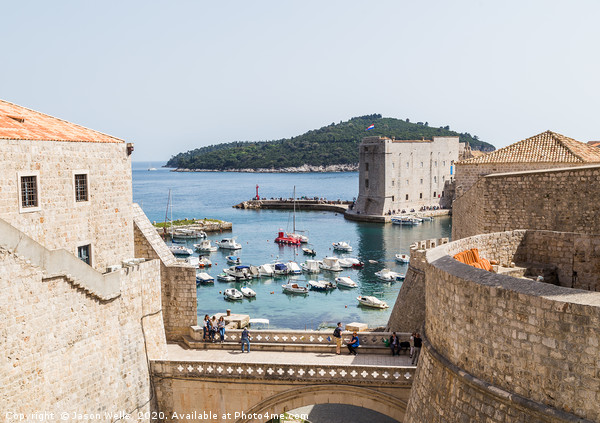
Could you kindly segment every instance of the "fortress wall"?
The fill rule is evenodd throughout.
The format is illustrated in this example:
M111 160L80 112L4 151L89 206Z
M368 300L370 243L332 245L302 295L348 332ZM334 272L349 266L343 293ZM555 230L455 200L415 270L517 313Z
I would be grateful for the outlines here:
M72 413L93 414L96 421L111 422L117 419L104 413L124 411L150 411L151 388L145 350L145 341L149 359L165 357L166 349L161 310L160 287L160 270L158 261L145 262L119 271L121 280L121 296L111 301L100 301L76 288L62 276L43 280L42 271L5 249L0 249L0 319L3 323L0 329L0 387L0 401L3 412L23 413L25 421L34 421L27 415L35 411L53 413L57 421L61 412L70 412L69 420L75 420Z
M600 293L576 290L548 284L491 273L462 264L451 258L453 254L468 248L479 247L485 257L502 261L514 254L522 257L527 246L525 230L506 233L493 233L460 240L427 251L426 288L426 322L424 355L417 372L407 413L407 422L441 422L474 421L498 422L517 421L555 422L600 420L600 307Z
M591 234L600 234L600 201L600 165L568 168L487 175L479 180L471 189L456 199L453 205L453 217L452 238L457 239L477 234L518 229L528 229L551 230Z

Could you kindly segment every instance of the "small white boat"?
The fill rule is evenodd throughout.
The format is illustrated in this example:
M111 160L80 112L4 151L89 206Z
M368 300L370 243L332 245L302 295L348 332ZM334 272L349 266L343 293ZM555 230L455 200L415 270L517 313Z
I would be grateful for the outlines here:
M288 233L290 234L286 234L290 237L296 238L296 239L300 240L301 243L308 243L309 240L307 236L302 234L296 233Z
M346 252L350 252L352 251L352 247L348 243L344 241L339 241L341 242L335 242L332 244L334 250Z
M386 302L380 300L375 297L371 296L360 296L356 298L362 306L363 305L369 307L381 309L384 309L389 307Z
M178 239L191 239L206 238L207 236L206 232L199 230L190 229L184 228L174 229L172 233L172 237Z
M308 283L311 290L320 291L324 291L331 290L336 288L336 285L331 282L320 280L322 281L309 280Z
M379 279L383 281L389 282L398 281L404 280L405 276L404 274L399 273L391 271L390 269L385 268L378 272L375 272L375 276Z
M233 276L229 275L225 273L220 273L222 274L217 275L217 280L221 281L222 282L235 282L236 280L237 279Z
M197 257L191 256L184 259L180 259L178 260L182 260L187 264L193 266L198 269L199 268L203 268L212 266L212 262L208 259L205 257Z
M227 263L232 264L241 264L241 258L240 258L236 256L226 256Z
M201 268L210 267L212 266L212 262L206 257L203 256L198 258L198 267Z
M296 294L307 294L308 292L308 288L306 287L301 286L296 283L294 283L290 282L290 283L282 285L283 291L286 292Z
M242 291L243 296L250 298L256 297L256 293L255 291L248 287L245 286L240 289L241 293Z
M350 263L352 268L362 268L364 265L364 263L358 259L353 257L346 257L343 259L347 262L345 263Z
M308 273L320 273L320 271L319 262L315 260L306 260L305 262L301 264L301 266L302 270Z
M220 241L215 241L215 243L219 248L224 249L236 250L242 248L242 245L236 242L234 238L225 238Z
M396 254L395 257L396 261L402 263L409 263L410 261L409 255L405 254Z
M340 258L338 261L339 265L343 268L351 268L352 266L352 262L347 260L346 258Z
M288 274L293 275L298 275L302 273L302 269L301 268L297 263L293 261L290 261L286 263L286 266L288 270Z
M335 272L339 272L343 270L339 263L339 259L335 257L325 257L320 264L320 269Z
M168 246L170 251L175 255L188 255L188 256L193 254L193 251L190 249L180 245L172 245Z
M279 276L288 274L288 269L285 263L277 262L273 264L274 274L275 275L279 275Z
M351 288L355 288L358 286L356 282L354 282L351 278L347 277L336 277L335 280L338 286Z
M369 259L368 262L371 264L376 264L379 262L376 260Z
M390 221L394 224L408 226L414 226L419 224L422 223L422 220L408 215L403 215L399 216L393 216Z
M264 264L260 266L258 266L258 272L260 277L272 277L274 274L274 269L272 264Z
M310 256L314 256L316 255L316 251L313 249L305 247L303 247L302 250L305 256L306 255Z
M252 279L252 276L250 272L250 267L245 265L239 265L224 269L223 270L224 272L229 275L235 277L236 280L247 280Z
M210 240L204 240L197 244L193 244L194 249L198 252L202 253L207 252L214 252L218 250L218 246L213 246Z
M233 300L242 300L243 298L243 294L238 290L234 288L229 288L224 291L224 295L226 299Z
M208 284L209 283L214 283L214 278L207 273L203 272L201 272L196 274L196 283Z

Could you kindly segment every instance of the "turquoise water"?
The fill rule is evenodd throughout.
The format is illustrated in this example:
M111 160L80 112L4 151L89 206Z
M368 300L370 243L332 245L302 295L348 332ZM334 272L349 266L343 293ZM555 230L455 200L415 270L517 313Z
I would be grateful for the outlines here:
M342 322L364 322L372 326L381 326L386 324L402 282L386 283L377 280L373 273L385 267L405 274L406 266L394 262L395 253L408 253L410 244L417 240L451 236L451 218L442 217L415 227L353 222L331 212L296 212L296 228L308 232L311 247L316 250L318 260L327 255L343 256L332 251L331 242L346 241L354 248L349 255L365 262L365 267L359 270L345 269L340 275L350 277L360 285L354 289L337 289L327 293L310 291L307 297L283 294L281 286L288 278L253 279L248 285L258 293L256 299L231 302L224 299L222 293L228 287L241 288L242 284L215 281L215 285L201 285L197 290L199 318L229 309L234 313L248 314L254 318L269 318L271 328L316 329L321 325ZM149 163L133 163L133 195L151 221L164 221L169 188L172 190L172 219L191 218L215 218L233 222L233 231L222 234L209 234L209 239L215 240L234 235L244 247L233 254L240 256L244 264L260 265L277 259L303 262L306 258L300 249L289 246L280 246L273 242L279 228L292 231L292 213L288 211L233 209L233 205L253 197L258 183L261 197L291 197L296 185L296 196L321 197L350 200L358 194L358 173L259 174L224 172L173 172L160 168L161 163L152 163L157 171L148 172ZM390 309L384 310L369 309L357 305L357 295L374 295L390 304ZM213 265L207 272L215 277L227 264L224 256L232 254L227 250L220 250L209 255ZM319 279L334 279L337 275L326 272L318 274ZM301 285L308 279L303 275L295 278ZM378 264L369 264L367 260L376 260Z

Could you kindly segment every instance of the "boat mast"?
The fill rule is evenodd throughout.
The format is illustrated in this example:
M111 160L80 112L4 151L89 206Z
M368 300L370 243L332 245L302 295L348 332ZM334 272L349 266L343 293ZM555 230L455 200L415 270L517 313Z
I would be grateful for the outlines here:
M293 196L293 231L294 235L296 233L295 224L295 209L296 202L295 204L296 199L295 194L295 187L294 185Z
M163 230L163 234L165 234L166 236L167 230L167 223L168 219L169 209L171 198L171 189L169 189L168 194L168 199L166 211L165 216L165 224Z

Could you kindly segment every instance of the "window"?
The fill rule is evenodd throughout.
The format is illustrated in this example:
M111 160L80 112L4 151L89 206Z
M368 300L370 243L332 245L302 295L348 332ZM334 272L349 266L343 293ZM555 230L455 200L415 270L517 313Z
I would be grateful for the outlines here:
M77 254L78 252L78 258L85 262L86 264L91 265L91 245L87 245L79 246L78 249Z
M434 164L436 168L438 164L437 159L434 163Z
M421 169L422 168L424 167L424 162L420 162Z
M438 177L434 176L433 181L435 183L437 183L437 178Z
M365 153L366 152L368 152L368 148L366 145L364 148Z
M406 201L408 201L409 197L409 196L407 193L405 197Z
M437 196L436 194L437 194L434 190L433 197L434 198L438 197Z
M442 182L445 182L445 176L442 176Z
M446 163L445 165L446 162L444 161L442 162L444 167L445 167Z
M75 174L74 179L75 177L75 202L83 202L88 201L88 193L87 174Z
M395 182L393 179L391 182L392 187L395 186Z
M365 170L368 171L369 171L369 163L365 163Z
M423 180L421 177L420 182L420 184L423 184Z
M406 183L407 187L409 185L409 181L407 178Z
M396 201L395 200L395 196L392 196L392 202Z
M21 176L21 208L34 208L38 207L38 197L37 176Z
M392 162L392 168L395 168L395 164L396 163Z
M423 197L423 195L421 192L420 194L420 199L424 198Z
M367 179L365 179L365 188L367 188L368 190L369 186L369 180Z
M406 162L406 168L409 168L410 163L408 162Z

